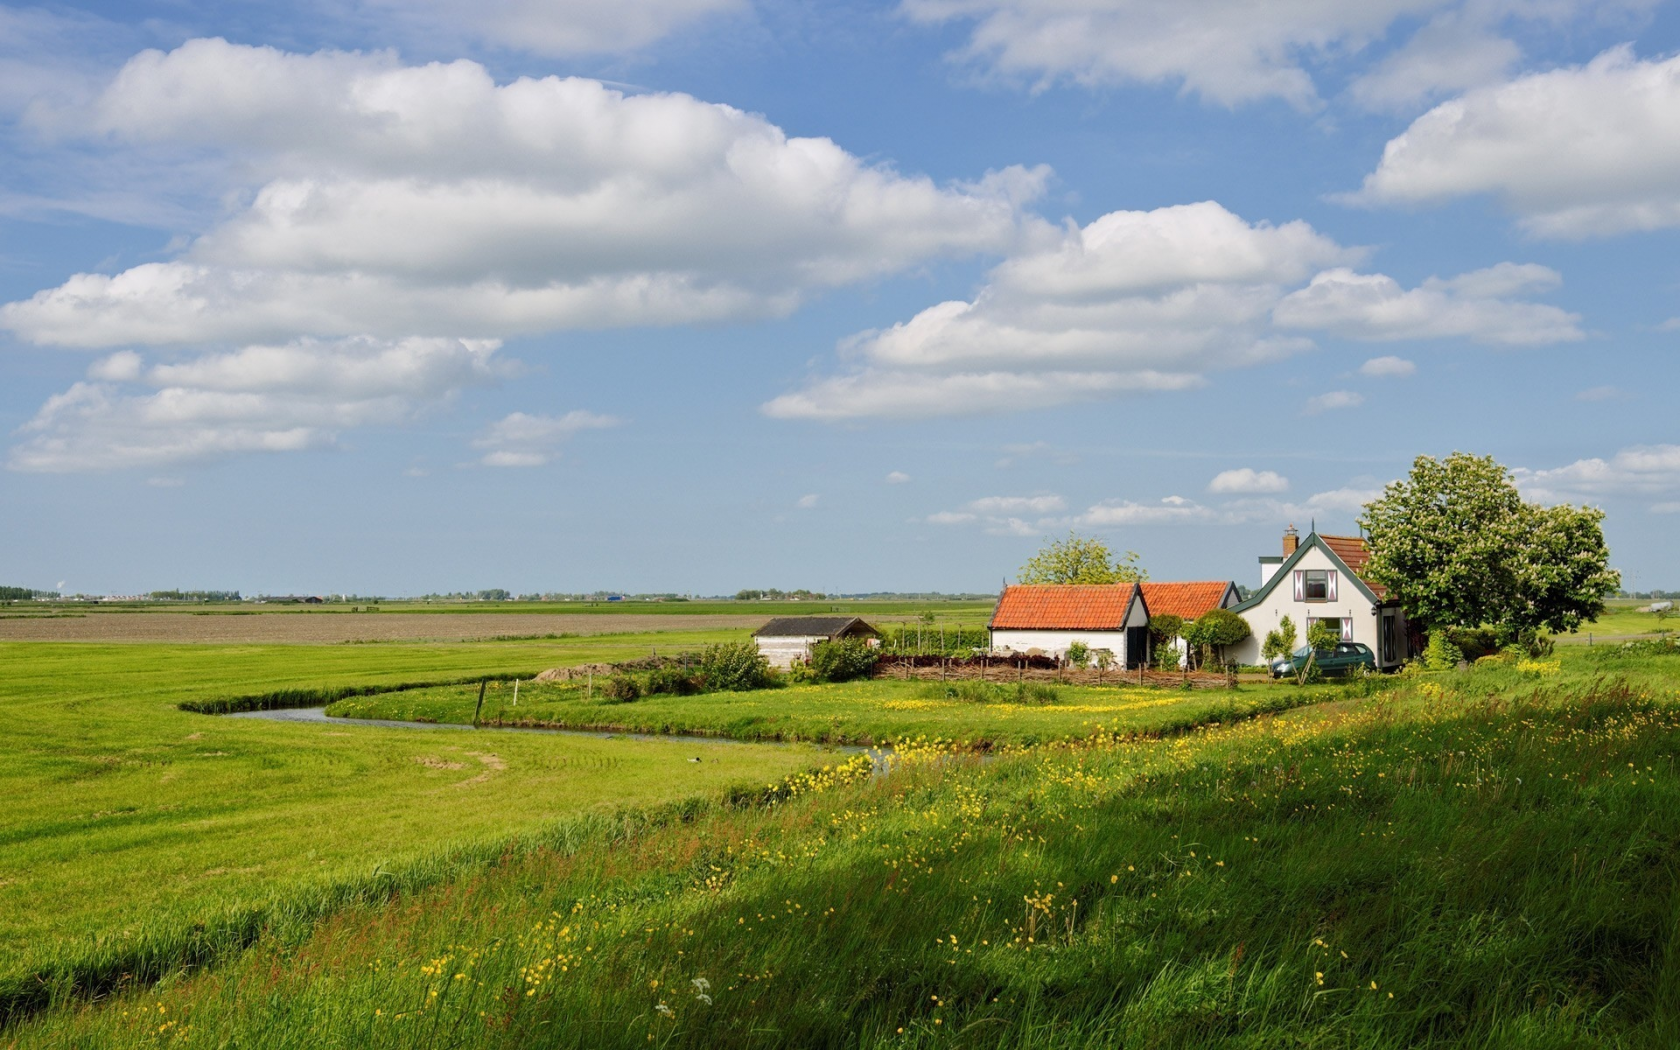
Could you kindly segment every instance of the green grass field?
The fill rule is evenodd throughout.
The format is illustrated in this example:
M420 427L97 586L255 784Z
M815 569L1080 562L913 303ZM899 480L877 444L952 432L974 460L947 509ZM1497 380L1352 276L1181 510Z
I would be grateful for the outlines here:
M644 655L648 635L604 635L545 642L304 646L0 644L0 708L12 726L0 749L0 943L0 995L13 1015L0 1046L958 1046L1674 1046L1680 1031L1680 656L1567 646L1549 659L1482 663L1471 670L1302 689L1256 684L1233 692L1063 687L1050 705L976 703L946 698L935 684L883 681L605 704L571 686L521 687L517 718L790 739L947 740L909 747L887 777L874 776L833 752L692 740L608 740L488 730L290 724L185 713L179 702L463 679ZM478 688L456 684L350 698L336 707L389 717L469 719ZM486 716L515 717L509 684L487 689ZM990 758L964 757L977 742L1013 745ZM741 633L680 634L685 649Z
M1671 1047L1680 1041L1680 658L1569 651L1555 658L1403 679L1376 697L1349 691L1315 706L1160 740L1103 738L1038 747L988 761L927 754L883 778L820 778L771 804L702 808L629 827L596 827L387 901L352 902L301 936L269 937L207 969L86 1006L68 1004L10 1028L3 1038L16 1046L703 1047Z
M878 679L839 684L794 685L750 692L647 696L629 703L612 702L583 683L521 683L516 700L510 683L495 683L487 692L480 719L490 722L651 733L685 733L728 737L872 745L919 738L954 742L967 749L1085 738L1099 731L1146 733L1236 719L1312 702L1318 697L1341 694L1336 687L1297 689L1293 685L1251 684L1234 691L1112 686L1053 686L1056 698L1052 703L974 702L957 694L956 684ZM342 699L327 708L330 716L470 723L477 707L478 685L469 684Z
M739 746L692 741L642 743L508 732L432 731L285 724L191 714L176 709L178 701L276 689L447 677L546 665L560 658L552 645L297 647L0 645L0 710L10 727L0 744L0 824L0 989L16 989L31 973L133 967L146 957L208 952L224 939L237 941L275 915L312 916L358 894L439 878L459 866L453 856L492 856L513 838L549 832L570 818L664 804L772 781L834 759L812 749ZM603 637L571 640L565 659L608 659L636 641Z

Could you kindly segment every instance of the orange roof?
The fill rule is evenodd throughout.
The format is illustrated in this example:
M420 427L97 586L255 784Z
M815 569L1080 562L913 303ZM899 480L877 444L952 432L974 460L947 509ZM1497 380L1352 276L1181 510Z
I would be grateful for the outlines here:
M1351 537L1329 536L1320 534L1319 539L1337 555L1371 590L1379 599L1386 596L1386 589L1365 579L1364 570L1370 559L1369 545L1363 537Z
M1134 585L1126 583L1101 585L1018 585L1006 587L994 612L990 626L995 629L1051 629L1118 630L1122 628L1134 594Z
M1229 581L1197 581L1193 582L1146 582L1142 584L1143 597L1151 616L1172 615L1185 620L1194 620L1206 612L1219 607L1231 585Z

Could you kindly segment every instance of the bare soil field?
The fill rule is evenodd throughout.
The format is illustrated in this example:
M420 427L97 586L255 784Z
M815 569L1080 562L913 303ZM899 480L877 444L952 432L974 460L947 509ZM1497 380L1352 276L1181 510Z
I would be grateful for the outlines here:
M0 641L310 644L391 641L462 641L555 634L580 635L757 628L767 619L762 615L638 615L435 613L408 616L402 613L292 612L242 615L175 613L118 614L91 613L82 617L26 617L0 620Z

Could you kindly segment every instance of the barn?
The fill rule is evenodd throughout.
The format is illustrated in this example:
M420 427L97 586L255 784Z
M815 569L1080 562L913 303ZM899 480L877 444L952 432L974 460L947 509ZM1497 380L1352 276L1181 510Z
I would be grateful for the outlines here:
M1143 592L1131 583L1095 585L1013 585L1004 588L989 624L992 649L1025 653L1034 650L1061 658L1075 642L1083 642L1091 651L1104 650L1111 652L1116 666L1134 668L1149 660L1149 612Z
M756 631L753 636L759 650L773 667L785 668L810 656L812 647L819 642L846 638L879 639L879 632L860 618L841 616L799 616L774 618Z

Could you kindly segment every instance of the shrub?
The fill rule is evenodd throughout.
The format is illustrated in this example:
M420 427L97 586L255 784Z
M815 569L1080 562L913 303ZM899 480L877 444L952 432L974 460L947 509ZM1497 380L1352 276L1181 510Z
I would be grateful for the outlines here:
M810 664L802 662L795 662L787 669L786 678L789 684L800 685L817 683L821 680Z
M1082 641L1075 641L1068 648L1066 656L1069 663L1076 668L1083 669L1089 666L1091 657L1088 645Z
M1432 671L1449 670L1455 668L1463 658L1463 654L1450 639L1448 631L1438 629L1430 633L1424 656L1424 662L1427 668Z
M722 691L741 691L762 688L771 682L770 668L766 659L759 651L755 643L749 641L717 644L708 647L701 655L700 670L708 689Z
M828 682L844 682L869 676L877 661L877 651L860 639L841 639L820 642L813 646L809 667L818 680Z
M655 670L647 674L645 681L645 690L647 694L667 694L683 696L696 694L702 691L703 683L696 676L686 673L678 667L668 667Z
M602 695L609 702L620 703L633 702L642 696L642 687L634 677L629 675L615 675L606 679L601 688Z
M922 690L922 695L930 698L955 700L972 703L1004 703L1046 705L1058 702L1059 692L1055 687L1047 684L1022 682L1007 684L973 681L929 685Z
M1470 628L1462 627L1448 628L1443 631L1447 639L1461 654L1461 658L1473 662L1483 657L1498 652L1503 646L1502 632L1486 626Z
M1157 646L1165 645L1178 637L1185 621L1180 617L1171 614L1159 614L1151 617L1148 630Z

